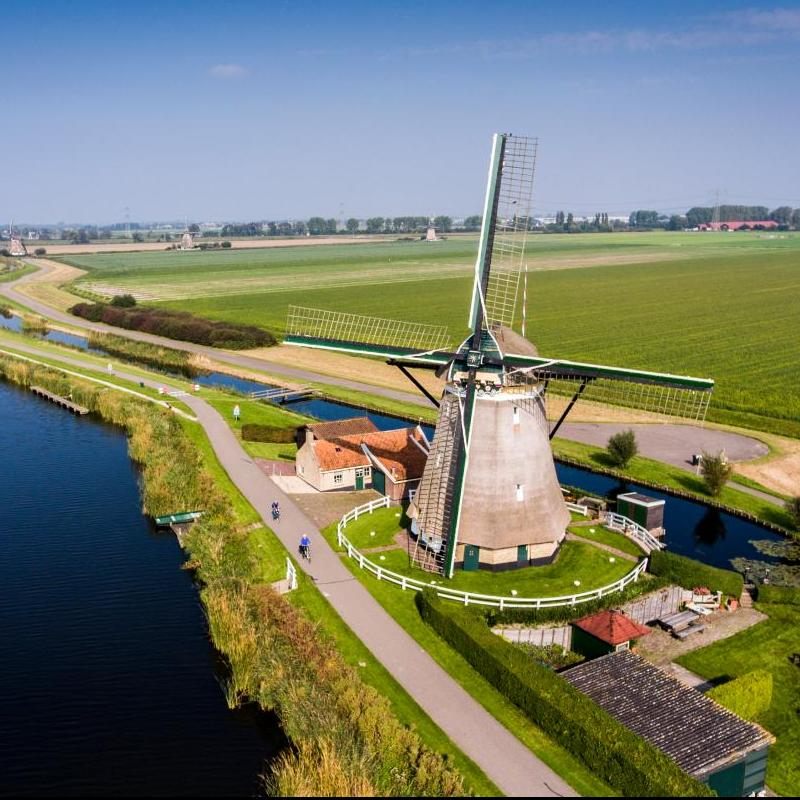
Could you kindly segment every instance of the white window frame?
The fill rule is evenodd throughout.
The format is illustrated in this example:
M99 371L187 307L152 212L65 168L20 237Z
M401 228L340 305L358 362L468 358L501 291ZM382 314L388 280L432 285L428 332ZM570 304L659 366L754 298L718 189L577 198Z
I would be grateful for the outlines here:
M343 482L343 474L342 472L338 472L333 475L333 483L336 484L342 484Z

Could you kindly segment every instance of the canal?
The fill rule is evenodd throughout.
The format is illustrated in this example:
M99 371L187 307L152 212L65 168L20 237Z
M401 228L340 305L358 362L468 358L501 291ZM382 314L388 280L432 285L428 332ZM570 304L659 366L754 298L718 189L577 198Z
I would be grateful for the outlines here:
M0 381L0 502L3 557L0 561L0 635L3 645L0 687L0 795L119 795L246 796L256 794L266 762L286 744L275 717L251 708L229 711L220 684L225 678L225 666L209 642L206 623L190 573L180 569L184 557L172 533L157 533L141 513L136 469L128 457L126 437L116 429L85 417L79 418Z

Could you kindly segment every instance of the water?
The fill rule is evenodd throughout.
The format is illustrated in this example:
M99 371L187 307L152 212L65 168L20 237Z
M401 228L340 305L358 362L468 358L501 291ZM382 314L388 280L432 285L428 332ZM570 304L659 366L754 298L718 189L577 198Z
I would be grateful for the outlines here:
M208 640L206 623L190 573L179 569L184 557L172 533L157 533L141 514L136 471L128 457L125 438L116 428L76 416L0 381L0 508L3 557L0 561L0 639L4 655L0 665L0 794L63 795L252 795L258 791L258 777L266 760L286 743L274 717L251 709L229 712L219 684L225 670Z
M82 336L58 330L49 330L42 338L55 342L71 345L90 352L99 353L104 353L103 350L89 347L87 338ZM0 327L17 332L22 332L22 319L16 315L6 318L0 315Z
M612 477L595 474L588 470L557 463L556 467L559 480L563 485L579 487L592 493L612 498L621 492L636 491L666 501L664 521L667 549L710 565L731 569L730 559L741 557L771 563L785 563L780 558L761 553L749 542L755 540L775 542L785 542L785 537L773 531L725 512L707 506L702 503L673 496L633 483L622 482Z

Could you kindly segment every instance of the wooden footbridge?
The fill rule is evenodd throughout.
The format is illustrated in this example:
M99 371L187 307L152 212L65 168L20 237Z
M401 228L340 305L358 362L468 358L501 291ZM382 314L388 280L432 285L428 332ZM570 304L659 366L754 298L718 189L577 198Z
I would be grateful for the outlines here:
M297 400L307 399L317 394L315 390L309 387L290 388L286 387L277 387L273 388L255 391L248 394L251 399L260 400L277 403L285 403Z
M80 415L84 415L89 413L89 409L74 403L71 399L63 397L41 387L33 384L30 388L31 392L60 406L68 410L73 413Z

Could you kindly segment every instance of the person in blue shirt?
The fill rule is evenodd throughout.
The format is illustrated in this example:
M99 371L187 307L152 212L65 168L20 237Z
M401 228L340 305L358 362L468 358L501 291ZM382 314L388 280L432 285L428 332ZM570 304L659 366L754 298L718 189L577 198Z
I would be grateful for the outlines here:
M304 534L301 538L299 547L300 553L306 559L310 560L310 550L311 540L308 535Z

